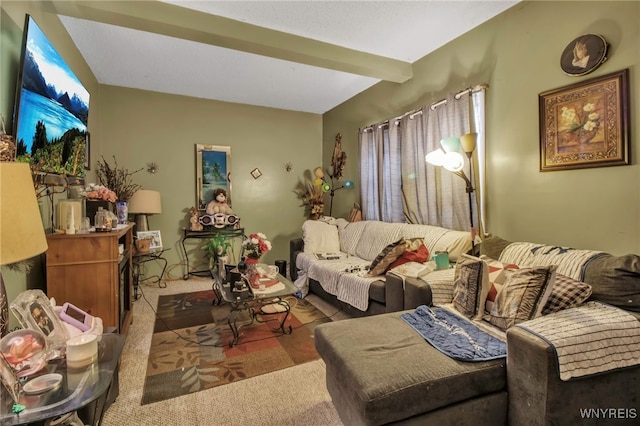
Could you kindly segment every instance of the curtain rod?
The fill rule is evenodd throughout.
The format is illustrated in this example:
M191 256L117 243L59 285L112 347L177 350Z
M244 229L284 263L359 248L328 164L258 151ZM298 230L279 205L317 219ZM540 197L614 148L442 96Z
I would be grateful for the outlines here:
M378 127L379 128L387 127L391 121L395 121L395 125L399 125L399 120L408 115L410 119L413 119L414 117L423 113L423 108L418 109L407 112L401 115L388 120L383 121ZM454 96L455 99L460 99L461 96L468 93L473 93L478 92L485 89L489 87L488 84L479 84L473 87L469 87L458 92ZM430 110L435 110L439 106L441 106L447 103L447 99L445 98L431 104L429 106ZM373 130L374 125L370 125L362 129L363 132L365 132Z

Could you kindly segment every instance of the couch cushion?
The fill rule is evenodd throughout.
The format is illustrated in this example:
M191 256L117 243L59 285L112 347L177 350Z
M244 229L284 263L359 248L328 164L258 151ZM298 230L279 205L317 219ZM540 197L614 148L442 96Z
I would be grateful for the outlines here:
M590 299L604 302L631 311L640 312L640 256L633 254L629 254L622 256L614 256L609 254L605 254L594 258L587 264L585 268L583 281L592 286L592 294Z
M539 317L550 295L554 283L557 266L549 266L526 268L506 271L506 280L498 294L495 302L490 312L489 322L498 327L505 330L518 323Z
M588 299L592 292L591 285L573 279L560 274L556 274L555 282L548 300L542 311L542 315L545 315L562 310L581 305Z
M355 255L357 245L367 225L368 221L361 221L357 222L350 223L344 226L339 225L339 234L340 246L342 251L351 255Z
M401 230L404 224L380 222L378 221L362 221L354 224L365 223L365 228L360 237L357 243L355 251L355 255L365 260L371 261L389 244L400 239Z
M432 411L472 398L489 394L506 388L506 369L504 359L481 362L463 362L452 359L435 349L399 317L401 311L369 317L339 321L320 325L315 330L315 345L327 368L328 382L339 382L344 390L340 395L332 395L333 398L345 398L353 411L358 412L362 424L385 424Z
M340 245L338 231L337 227L322 221L308 220L303 223L302 230L303 230L304 252L307 253L319 253L326 252L335 253L340 251Z
M473 319L482 319L484 312L484 307L487 295L490 285L488 273L488 266L482 259L464 254L458 260L455 270L453 289L453 305L455 309L467 317Z
M499 259L499 257L502 252L511 242L496 236L490 237L485 237L480 244L479 249L480 256L484 255L492 259Z

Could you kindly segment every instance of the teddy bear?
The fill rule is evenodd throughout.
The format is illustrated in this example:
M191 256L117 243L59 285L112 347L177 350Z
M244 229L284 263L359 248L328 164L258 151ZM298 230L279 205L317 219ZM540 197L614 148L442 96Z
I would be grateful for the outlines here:
M199 221L199 215L197 210L195 207L191 207L190 211L191 215L190 220L190 230L193 231L201 231L203 230L203 226Z
M220 213L224 214L229 215L233 213L231 207L227 203L227 195L225 190L221 188L217 188L214 192L213 199L209 204L208 202L206 209L206 213L211 215Z

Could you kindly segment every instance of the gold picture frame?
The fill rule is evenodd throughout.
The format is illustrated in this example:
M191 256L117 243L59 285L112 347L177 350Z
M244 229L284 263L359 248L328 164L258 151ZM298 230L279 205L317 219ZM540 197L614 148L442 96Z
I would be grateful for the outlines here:
M198 210L205 210L208 203L212 201L214 192L218 188L225 190L227 198L227 204L231 207L231 148L228 146L207 145L195 144L196 156L196 201Z
M629 164L629 101L628 68L624 70L539 94L540 146L540 171L549 171L608 166L624 165Z

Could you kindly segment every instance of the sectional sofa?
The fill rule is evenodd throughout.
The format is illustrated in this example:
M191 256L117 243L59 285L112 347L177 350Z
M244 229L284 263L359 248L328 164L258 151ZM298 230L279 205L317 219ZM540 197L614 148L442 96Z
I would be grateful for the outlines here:
M381 266L385 266L385 254L391 256L403 247L391 246L395 241L420 239L424 244L423 253L427 252L426 262L432 253L446 250L451 261L455 261L459 255L472 249L469 233L434 226L370 221L347 222L343 219L328 218L320 221L309 220L304 223L302 230L303 236L290 240L290 253L291 277L301 289L301 297L311 292L353 316L357 317L398 311L416 307L422 304L431 304L431 287L413 286L407 290L404 285L405 276L384 272L373 274L367 268L380 256ZM328 253L332 255L337 254L338 259L320 260L316 255Z
M408 424L491 425L637 424L640 413L640 259L637 255L615 256L599 252L529 243L485 242L481 246L482 259L463 255L453 270L431 272L420 278L405 278L405 291L429 287L434 274L440 285L431 294L438 305L323 324L315 329L316 348L325 362L327 387L342 421L350 425ZM454 330L447 337L471 338L467 328L457 328L458 321L488 334L487 341L502 341L507 354L488 356L474 362L462 361L426 342L442 343L426 332L415 319L419 312L429 312L433 319L443 311L449 314L444 324ZM513 295L521 291L527 294L526 303L514 302Z

